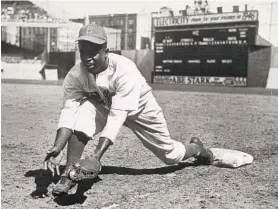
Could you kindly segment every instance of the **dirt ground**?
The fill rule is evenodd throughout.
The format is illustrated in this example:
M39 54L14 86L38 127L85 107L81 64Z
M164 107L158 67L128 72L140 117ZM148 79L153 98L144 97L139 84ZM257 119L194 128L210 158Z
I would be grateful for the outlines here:
M160 209L235 208L257 209L262 208L278 208L278 101L278 96L231 94L184 92L178 91L154 91L155 96L163 108L170 132L175 139L186 142L193 136L201 137L206 146L236 149L250 154L254 156L253 164L236 169L221 168L213 166L196 166L192 163L176 166L166 166L144 147L131 131L126 128L122 129L116 142L108 151L102 160L103 168L102 172L95 181L84 181L72 190L69 195L61 197L54 197L50 194L54 185L58 180L57 176L52 178L50 173L42 170L42 163L46 151L53 144L62 101L62 95L61 86L17 84L2 84L1 163L2 163L1 202L3 209L24 209L67 208L138 209L155 208ZM96 141L90 141L83 156L89 158Z

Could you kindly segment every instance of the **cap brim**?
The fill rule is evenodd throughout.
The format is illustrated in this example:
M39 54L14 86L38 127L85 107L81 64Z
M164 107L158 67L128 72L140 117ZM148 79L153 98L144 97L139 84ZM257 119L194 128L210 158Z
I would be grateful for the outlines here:
M106 40L95 37L89 36L81 36L75 41L82 41L80 40L87 41L97 44L103 44L107 41Z

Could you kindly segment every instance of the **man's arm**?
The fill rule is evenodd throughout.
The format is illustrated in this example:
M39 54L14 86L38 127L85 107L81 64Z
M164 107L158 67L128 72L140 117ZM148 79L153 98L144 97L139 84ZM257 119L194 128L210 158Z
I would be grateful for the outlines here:
M44 168L47 169L47 168L51 170L54 175L55 172L54 167L56 167L57 172L59 175L59 164L63 157L63 150L73 133L74 126L75 122L75 114L78 109L80 105L79 100L83 97L83 93L81 88L80 88L78 79L69 72L66 77L63 83L64 99L63 109L61 111L58 126L54 143L52 147L47 151L46 156L44 160Z
M110 109L107 119L106 125L105 126L100 135L98 144L97 145L94 152L95 158L99 160L100 162L100 160L103 155L112 144L113 146L113 144L118 133L123 124L127 117L127 112L118 110Z
M70 138L72 134L72 130L71 130L67 128L59 128L57 131L55 141L53 146L47 153L47 154L53 156L51 157L55 157L59 155L59 154L64 148Z
M55 141L53 147L49 150L47 151L46 156L44 160L44 169L47 170L47 169L51 170L53 177L55 174L55 169L58 175L60 175L59 166L64 154L63 149L67 143L72 134L72 131L69 129L65 128L61 128L57 130Z
M95 149L94 153L95 157L99 162L101 158L108 148L113 144L110 139L109 139L105 137L100 137L99 140L98 144Z

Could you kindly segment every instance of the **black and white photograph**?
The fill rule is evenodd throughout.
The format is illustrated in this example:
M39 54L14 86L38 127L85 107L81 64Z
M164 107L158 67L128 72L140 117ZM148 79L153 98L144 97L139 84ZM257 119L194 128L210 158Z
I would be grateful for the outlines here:
M80 0L1 0L1 209L50 209L59 208L74 209L79 208L104 209L278 209L278 9L278 0L180 0L176 1L162 0Z

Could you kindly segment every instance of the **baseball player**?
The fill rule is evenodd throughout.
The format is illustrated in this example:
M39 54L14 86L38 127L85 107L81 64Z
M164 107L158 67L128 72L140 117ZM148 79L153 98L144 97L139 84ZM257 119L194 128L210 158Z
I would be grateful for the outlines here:
M59 195L66 194L75 183L68 176L68 172L73 165L80 160L82 154L88 140L96 138L95 136L100 133L97 146L94 151L94 159L100 162L101 158L107 149L116 142L116 138L120 128L124 125L131 129L138 138L143 144L147 148L155 155L167 165L175 165L191 157L195 157L202 160L203 164L212 164L213 158L212 152L204 147L201 141L195 137L191 139L190 143L186 146L182 143L171 138L167 126L162 110L153 95L152 90L133 62L123 56L111 53L107 48L107 36L103 28L94 23L82 27L79 32L79 36L77 40L81 58L81 62L75 65L69 72L65 78L63 83L64 97L64 106L61 112L55 141L53 146L47 153L44 163L45 169L49 169L54 173L60 173L58 168L63 149L68 142L66 167L59 181L55 186L53 190L53 195Z

